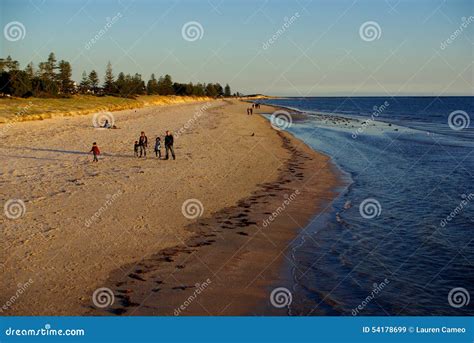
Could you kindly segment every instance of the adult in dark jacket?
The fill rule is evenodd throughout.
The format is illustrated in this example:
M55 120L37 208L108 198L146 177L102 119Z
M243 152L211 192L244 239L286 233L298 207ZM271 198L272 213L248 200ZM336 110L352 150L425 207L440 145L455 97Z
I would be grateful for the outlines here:
M170 151L173 158L174 161L175 159L175 155L173 147L174 141L173 135L168 131L166 131L165 140L165 151L166 149L165 159L168 160L169 158L169 153Z
M140 150L140 154L139 157L142 157L142 153L145 158L146 156L146 150L148 143L147 137L143 131L142 131L138 142Z

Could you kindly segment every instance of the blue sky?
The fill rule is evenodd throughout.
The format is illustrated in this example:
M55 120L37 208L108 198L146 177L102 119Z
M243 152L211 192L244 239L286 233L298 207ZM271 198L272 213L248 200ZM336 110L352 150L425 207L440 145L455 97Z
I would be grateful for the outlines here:
M2 30L10 22L17 21L23 24L26 30L24 39L13 41L6 40L5 32L0 41L0 55L4 57L10 54L24 66L32 60L35 64L46 59L50 51L54 51L58 59L64 59L72 62L74 79L78 81L83 70L96 69L102 78L107 60L111 61L115 72L139 73L147 80L152 72L157 75L170 74L178 82L229 82L233 89L247 94L254 93L300 96L336 95L439 95L473 94L473 67L474 19L442 50L441 45L462 25L462 19L474 16L474 2L469 0L332 0L300 0L236 1L214 0L192 1L110 0L96 1L74 0L0 0L0 22ZM203 28L201 40L189 41L182 38L182 26L191 21L198 22ZM367 41L361 38L359 28L368 21L377 23L380 28L378 39ZM119 12L121 17L87 50L86 44ZM293 20L281 35L276 33L293 15ZM276 39L264 49L262 45L275 35Z

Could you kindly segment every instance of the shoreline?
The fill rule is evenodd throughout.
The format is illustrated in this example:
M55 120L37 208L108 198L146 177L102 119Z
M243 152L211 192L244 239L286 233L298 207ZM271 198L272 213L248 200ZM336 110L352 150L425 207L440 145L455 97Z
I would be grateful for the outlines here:
M270 286L285 283L280 272L286 267L286 263L293 240L297 238L303 229L327 203L337 196L336 188L341 187L337 168L326 155L313 150L290 133L277 131L282 147L289 152L289 158L279 170L279 177L274 181L258 185L252 195L238 201L236 205L219 210L210 218L202 219L186 227L193 235L182 244L159 252L137 263L121 267L112 273L104 286L112 290L119 300L103 311L90 306L85 315L281 315L286 315L287 308L277 309L269 306ZM311 180L314 167L319 167L318 173L326 183ZM260 115L266 126L270 127L269 121Z
M234 100L220 100L209 103L162 106L114 113L120 130L99 130L91 128L90 115L20 123L12 127L0 152L6 158L3 167L5 198L25 199L26 214L16 221L5 221L2 271L12 277L2 280L5 300L16 291L17 284L32 279L31 286L5 315L149 315L162 314L175 315L174 310L198 289L202 291L198 299L178 315L255 315L255 305L268 301L268 286L279 279L288 244L321 206L335 196L334 187L338 182L337 171L333 169L329 157L316 152L289 134L275 131L264 116L245 116L246 103ZM151 132L161 132L168 128L177 132L194 118L198 118L176 140L177 161L159 161L150 157L145 160L134 159L127 142L141 129ZM93 305L93 292L101 287L111 287L116 301L104 311ZM182 203L189 198L199 199L203 205L203 216L194 220L183 217ZM92 165L85 151L93 138L104 150L104 155L97 165ZM301 191L288 207L262 230L262 224L297 188ZM112 203L94 221L84 225L107 200ZM172 281L165 281L161 275L168 276Z

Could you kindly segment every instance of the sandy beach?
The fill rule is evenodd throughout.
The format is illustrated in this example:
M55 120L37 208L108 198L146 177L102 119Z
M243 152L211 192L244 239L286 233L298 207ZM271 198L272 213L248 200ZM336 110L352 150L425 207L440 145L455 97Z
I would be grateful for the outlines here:
M0 304L11 304L1 312L5 315L246 315L258 313L268 302L269 292L280 275L288 244L317 212L324 209L328 201L334 198L338 177L328 157L315 152L290 135L273 129L260 112L271 113L274 109L263 106L252 117L244 114L248 104L233 99L154 107L113 112L117 130L93 128L93 115L54 118L50 120L16 123L6 131L0 146L2 205L12 198L24 201L24 212L17 220L1 216L2 235L0 260L2 274ZM177 160L157 160L152 151L155 137L164 135L165 130L174 131ZM114 302L102 310L93 304L93 292L100 287L108 287L114 293ZM150 143L147 160L133 157L133 144L141 131L145 131ZM103 150L99 162L93 165L89 153L93 141ZM199 204L197 211L183 215L183 203ZM11 302L20 287L23 292ZM284 210L272 215L284 203Z

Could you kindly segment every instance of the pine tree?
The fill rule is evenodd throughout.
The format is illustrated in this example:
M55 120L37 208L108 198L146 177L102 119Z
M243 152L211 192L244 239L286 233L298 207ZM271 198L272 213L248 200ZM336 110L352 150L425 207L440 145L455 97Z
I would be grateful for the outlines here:
M72 80L71 79L72 73L72 69L70 63L66 61L62 60L59 63L59 70L58 79L60 87L61 92L66 94L70 94L73 93L74 89L74 84Z
M95 94L97 94L99 90L99 80L97 72L94 70L92 70L89 75L89 79L90 87L91 91Z
M188 83L185 87L185 95L189 96L193 95L194 89L193 83Z
M8 93L14 96L22 97L25 96L30 96L32 87L31 80L28 76L26 72L21 70L15 70L9 73L10 77L9 84L9 89Z
M210 83L206 85L205 91L206 95L210 97L216 97L218 95L218 91L216 89L215 85Z
M6 68L9 72L14 71L19 69L19 62L15 60L12 59L10 55L9 54L5 60L2 59L2 70Z
M125 76L123 72L120 72L118 75L117 79L115 82L115 87L117 91L120 96L124 96L125 88Z
M82 78L79 87L80 92L84 94L88 93L90 90L90 82L88 77L86 71L83 71L82 76Z
M57 61L54 53L52 52L51 52L48 57L47 61L44 65L44 70L46 79L51 82L55 82L56 80L56 76L55 71L57 68Z
M38 85L34 87L36 92L42 93L42 94L50 96L56 95L59 91L58 79L55 71L57 68L55 55L52 51L48 56L48 60L45 62L40 62L39 65L38 75L39 79Z
M173 85L171 76L167 74L163 77L160 77L159 81L158 82L158 91L160 95L173 95L174 93Z
M147 94L151 95L156 94L158 94L158 83L155 77L155 74L151 74L151 77L147 84Z
M222 96L224 95L224 91L222 86L218 83L215 83L214 86L215 89L217 94L215 95L218 96Z
M103 88L105 93L110 95L116 93L113 71L112 70L112 66L110 62L110 61L107 63L105 75Z
M142 79L140 74L136 73L133 77L132 79L132 83L131 88L130 95L140 94L141 95L146 94L146 89L144 81Z
M59 93L70 94L75 93L75 83L71 80L72 70L71 63L62 59L58 64L55 55L52 51L48 57L47 61L40 62L36 71L31 61L22 71L18 62L10 56L0 59L0 90L4 93L16 96L54 96ZM157 80L154 73L146 84L140 74L126 75L121 72L115 81L111 65L108 61L104 78L103 89L106 94L117 94L124 97L131 97L143 94L177 95L184 96L201 96L206 95L214 97L223 95L230 96L231 92L230 86L226 84L225 89L218 83L201 84L173 82L168 73ZM84 94L92 91L95 95L102 91L100 90L98 73L93 69L88 75L84 70L79 87L79 91Z
M226 84L224 92L224 96L226 97L230 97L231 95L231 89L229 85L230 84Z
M30 79L34 78L35 74L34 70L34 66L32 62L30 62L25 68L25 72L26 72Z
M204 84L200 83L198 83L194 86L193 91L193 95L198 96L204 96L205 94L205 88Z

